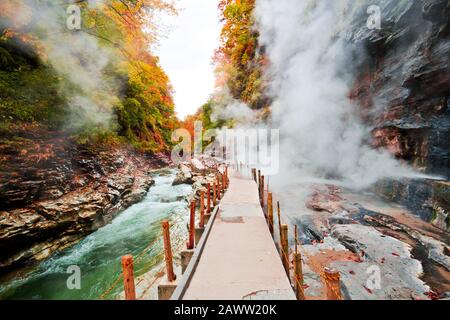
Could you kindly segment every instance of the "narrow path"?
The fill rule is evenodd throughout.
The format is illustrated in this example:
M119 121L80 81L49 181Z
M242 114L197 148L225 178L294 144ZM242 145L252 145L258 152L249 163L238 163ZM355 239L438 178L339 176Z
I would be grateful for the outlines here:
M200 260L183 298L187 300L205 299L209 300L272 299L295 299L295 295L289 282L273 240L271 236L262 210L259 204L257 184L252 180L247 179L230 170L230 186L220 204L220 209L213 225Z

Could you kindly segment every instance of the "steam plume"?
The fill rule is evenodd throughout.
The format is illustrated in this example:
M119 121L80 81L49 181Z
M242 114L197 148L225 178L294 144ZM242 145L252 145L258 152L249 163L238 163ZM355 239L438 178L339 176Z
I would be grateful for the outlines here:
M19 5L13 1L11 5L16 9L15 16L6 21L6 27L26 33L30 33L38 37L39 42L43 50L43 56L63 79L60 94L67 97L72 111L72 116L69 122L72 127L77 127L87 123L109 126L112 114L111 107L114 102L114 92L118 89L116 84L104 77L104 70L115 58L112 51L106 46L99 45L99 39L85 31L69 30L66 23L68 16L67 9L71 2L62 2L26 0L22 0L23 5ZM94 10L100 5L102 1L88 0L88 6L90 10Z
M305 176L338 179L345 185L356 188L366 187L384 177L413 176L414 172L397 161L385 151L373 149L370 145L370 130L357 117L357 106L347 97L354 77L352 67L355 63L351 54L354 50L342 35L346 28L345 14L356 5L354 1L336 1L258 0L256 4L256 16L261 45L265 45L271 64L267 75L271 80L271 94L274 98L272 109L272 125L280 128L281 176L285 182L293 177Z

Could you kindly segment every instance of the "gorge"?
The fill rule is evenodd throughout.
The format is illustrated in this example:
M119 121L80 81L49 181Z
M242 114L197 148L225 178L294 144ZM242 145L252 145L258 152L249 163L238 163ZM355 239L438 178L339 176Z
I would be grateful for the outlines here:
M97 299L119 273L119 255L139 253L154 236L160 219L167 218L177 222L177 240L183 240L188 199L200 190L186 164L176 167L169 155L178 140L171 137L175 130L183 127L194 137L195 121L201 121L204 130L254 128L280 129L280 171L266 180L292 226L298 226L305 260L305 292L314 299L324 299L320 275L322 267L330 265L340 270L346 299L448 299L450 290L450 60L450 2L446 0L337 0L332 2L321 0L217 0L222 28L219 47L214 55L217 89L195 114L177 120L170 81L149 47L156 42L156 17L163 13L176 14L172 1L80 1L85 26L76 33L68 33L60 22L66 14L46 0L39 5L30 0L7 1L0 3L0 299L53 299L64 298ZM87 281L80 292L65 290L66 267L73 264L81 266ZM163 258L152 251L137 267L139 275L154 270ZM382 288L374 290L367 286L367 272L375 265L381 274ZM381 28L368 28L369 5L380 7ZM122 294L118 288L105 298L114 299Z

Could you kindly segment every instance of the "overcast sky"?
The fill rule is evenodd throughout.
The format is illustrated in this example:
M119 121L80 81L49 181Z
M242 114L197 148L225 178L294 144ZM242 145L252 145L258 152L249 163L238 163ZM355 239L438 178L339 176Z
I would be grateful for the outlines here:
M175 91L174 95L176 111L179 117L183 118L189 114L193 114L200 106L206 102L209 96L213 92L215 80L211 63L214 50L218 47L220 30L217 5L219 0L178 0L179 16L164 18L163 23L169 27L166 37L161 39L159 46L155 51L160 58L161 64L170 79Z

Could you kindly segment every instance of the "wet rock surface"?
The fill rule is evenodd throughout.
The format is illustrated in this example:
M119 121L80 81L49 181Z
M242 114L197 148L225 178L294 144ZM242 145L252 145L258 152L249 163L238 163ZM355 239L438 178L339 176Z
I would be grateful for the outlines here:
M448 232L414 215L403 206L389 202L370 193L362 194L352 193L330 185L316 186L311 187L311 194L306 200L306 208L312 211L303 214L296 222L299 226L302 244L301 251L304 257L305 294L311 299L325 299L326 288L322 275L324 267L333 267L340 271L342 292L345 299L444 299L450 290L449 253L450 237Z
M447 253L450 252L449 247L446 243L443 242L426 235L405 225L399 223L393 218L382 214L378 214L372 217L368 216L363 217L371 225L384 227L396 231L404 232L412 238L420 242L426 249L428 253L428 257L432 260L438 263L450 271L450 258ZM450 237L446 237L447 242L450 242Z
M15 139L15 143L11 143L11 137L0 140L1 158L0 199L0 273L22 266L26 263L44 259L56 251L72 245L86 235L109 223L120 211L142 199L154 182L149 172L153 168L166 165L166 159L163 155L149 156L119 147L111 147L107 149L77 144L68 137L43 137L26 136Z
M385 148L399 160L409 163L418 171L436 176L427 180L422 178L394 180L386 179L378 182L367 197L360 194L348 198L351 192L342 195L340 188L327 185L313 187L304 205L310 212L297 221L303 233L311 241L304 241L309 265L305 265L307 291L314 296L323 296L323 284L318 276L323 266L330 265L340 269L343 289L349 299L426 299L445 298L450 290L449 255L450 163L450 3L446 0L401 1L379 0L369 4L379 6L382 14L382 26L380 30L367 28L367 2L355 3L350 19L350 26L344 33L344 37L354 48L355 56L363 50L366 54L356 62L356 75L350 94L360 107L360 115L368 126L372 128L372 145L376 148ZM381 271L382 288L378 290L367 288L368 268L372 265L378 266ZM373 192L382 196L379 200Z
M450 182L445 181L422 179L406 179L396 180L386 179L377 183L374 187L374 191L393 201L404 205L423 220L429 222L439 228L446 231L450 231L450 219L449 215L450 209Z
M332 227L332 235L336 238L348 249L360 257L360 263L350 263L346 261L336 261L330 265L339 269L341 273L343 282L346 287L351 299L404 299L408 297L420 297L425 298L424 294L430 290L428 286L419 278L423 271L421 263L417 260L411 257L411 253L412 247L392 237L386 236L371 227L359 225L340 225ZM380 283L370 283L371 270L380 270L380 278L375 280L380 280ZM354 281L353 277L361 277L360 281Z
M450 172L450 87L450 66L449 62L450 52L450 6L446 0L408 1L379 0L372 3L380 6L383 17L382 30L368 30L365 21L367 19L366 6L361 6L353 18L353 22L348 31L347 38L358 50L362 48L369 53L368 59L361 61L357 79L354 84L351 96L363 106L361 111L365 119L373 128L373 145L377 147L385 147L394 155L413 164L417 168L425 172L442 175L449 178Z
M204 158L203 160L193 159L189 162L185 162L178 164L178 171L172 185L187 184L191 184L193 188L192 196L188 198L188 202L194 199L197 200L200 198L200 193L204 192L206 198L207 186L209 183L211 188L211 195L213 192L213 186L220 174L224 172L224 168L222 164L219 164L219 160L212 158ZM222 183L221 179L219 183Z

